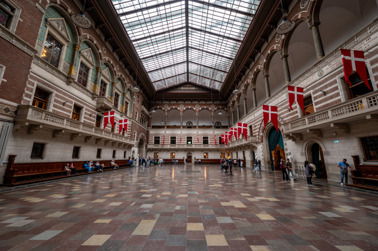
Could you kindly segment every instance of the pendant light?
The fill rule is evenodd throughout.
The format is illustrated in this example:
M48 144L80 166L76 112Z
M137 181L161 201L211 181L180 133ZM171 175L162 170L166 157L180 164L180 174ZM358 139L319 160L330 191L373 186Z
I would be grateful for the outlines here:
M89 19L85 17L85 10L86 0L84 0L83 8L80 14L75 14L71 16L72 21L79 27L82 28L87 29L91 27L91 23Z

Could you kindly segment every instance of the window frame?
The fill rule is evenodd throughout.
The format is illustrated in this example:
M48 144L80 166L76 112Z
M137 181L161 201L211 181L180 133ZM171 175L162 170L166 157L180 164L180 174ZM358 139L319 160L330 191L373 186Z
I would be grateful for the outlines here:
M345 76L341 77L341 82L346 92L347 101L370 93L375 91L372 81L370 73L367 67L366 67L368 82L370 85L371 89L372 90L358 96L357 95L353 93L352 88L359 85L364 85L365 87L365 84L357 72L355 72L349 76L349 80L353 75L353 77L357 76L361 81L357 83L350 85L345 81Z
M55 25L51 25L50 20L52 21L54 20L61 19L64 21L64 25L67 27L66 23L65 18L61 17L62 18L48 18L46 23L46 27L45 36L43 41L41 50L39 54L42 60L52 66L60 70L64 69L63 68L64 60L66 54L67 46L71 41L71 38L68 36L67 38L58 30L53 26ZM62 46L60 57L58 62L58 66L56 67L50 63L51 62L44 60L42 56L44 49L47 37L49 34L56 40L63 45Z
M116 150L113 150L112 154L112 158L115 159L116 157Z
M177 143L177 141L176 136L171 136L170 139L170 144L172 145L176 145ZM172 143L173 141L174 139L174 143Z
M71 119L81 122L82 120L82 119L84 112L83 113L84 109L84 108L80 106L79 106L74 103L73 106L71 114ZM75 111L75 107L80 108L80 110L78 114L78 118L77 119L73 117L75 116L73 115L77 114L73 111Z
M175 159L176 157L175 152L170 152L170 159Z
M370 138L376 138L377 142L378 140L378 136L369 136L367 137L363 137L359 138L363 149L364 156L364 160L369 161L375 162L378 161L378 154L375 159L369 157L370 154L368 153L368 149L366 140Z
M208 152L203 152L203 157L204 159L208 159L209 157L209 156Z
M96 159L101 159L102 157L102 148L97 148L96 155Z
M193 137L189 136L187 136L186 139L186 144L189 145L193 145Z
M119 109L119 106L121 94L116 91L115 90L114 95L113 106L117 109ZM116 99L116 95L118 95L117 101Z
M79 146L73 146L72 159L80 159L80 151L81 147ZM78 151L75 151L76 150Z
M45 89L40 87L41 86L36 86L35 90L34 91L33 98L31 100L31 106L44 110L49 111L49 107L51 102L52 97L52 93ZM36 94L38 90L40 90L49 94L45 105L47 106L45 108L41 108L38 106L36 106L34 101L36 97Z
M312 104L313 109L313 113L306 113L308 114L302 112L304 117L305 116L306 116L316 113L314 102L312 94L309 94L309 95L303 98L304 109L306 112L305 100L309 98L311 99L311 105L310 105L306 107L310 107ZM299 109L300 109L299 105L298 108Z
M203 145L209 145L209 137L207 136L203 136ZM206 142L206 143L205 144L205 142Z
M107 93L109 85L109 83L107 83L105 79L101 78L100 83L98 94L99 97L104 97L106 98L108 96ZM104 95L101 95L101 88L103 82L106 86L104 91Z
M154 145L160 145L160 136L154 136ZM157 142L159 143L156 143Z
M34 142L33 143L33 144L30 157L32 159L44 159L45 153L46 143ZM35 155L35 150L34 150L36 146L37 145L41 145L42 147L42 151L41 149L39 153L38 151L38 156L36 155L33 156L33 152Z
M12 16L10 21L7 22L9 22L7 26L1 26L3 27L10 31L11 33L15 33L18 23L20 19L21 12L21 8L12 1L10 0L3 0L4 2L12 8L13 8ZM0 7L2 9L6 8L4 7ZM9 12L9 10L8 10L5 12Z
M88 83L91 78L92 71L92 67L90 67L87 60L80 58L79 67L77 74L76 81L79 85L85 88L88 88ZM83 65L88 68L88 72L86 82L85 80L85 85L82 85L84 84L78 81L78 80L80 73L81 65Z
M102 116L98 114L96 114L95 123L95 127L100 128L102 128L103 122L103 116ZM99 122L100 122L98 126L97 125L97 119L99 116L100 120Z

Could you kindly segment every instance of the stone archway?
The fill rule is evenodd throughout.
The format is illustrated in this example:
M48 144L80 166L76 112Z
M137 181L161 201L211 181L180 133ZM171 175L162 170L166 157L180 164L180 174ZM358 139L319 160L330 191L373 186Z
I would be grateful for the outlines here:
M144 134L140 134L137 146L138 150L138 154L140 158L146 158L146 152L147 154L146 147L146 138Z
M313 143L308 145L308 149L307 150L309 158L310 163L313 163L316 167L316 171L315 173L317 178L326 179L327 179L327 173L324 159L323 150L321 146L317 143L315 142Z

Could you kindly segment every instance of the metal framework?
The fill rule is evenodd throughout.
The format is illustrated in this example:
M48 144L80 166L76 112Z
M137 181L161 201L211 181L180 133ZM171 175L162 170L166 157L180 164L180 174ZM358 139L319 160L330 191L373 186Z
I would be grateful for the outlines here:
M111 0L115 8L156 90L167 88L185 82L189 82L210 88L220 90L252 20L256 12L261 0L207 0L203 1L197 0Z

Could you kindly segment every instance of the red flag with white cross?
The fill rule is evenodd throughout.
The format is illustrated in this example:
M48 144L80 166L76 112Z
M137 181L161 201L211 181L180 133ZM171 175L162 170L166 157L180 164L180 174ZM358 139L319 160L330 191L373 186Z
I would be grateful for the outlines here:
M229 132L225 132L225 143L227 147L228 145Z
M126 134L127 133L127 129L128 121L127 119L122 119L124 120L119 120L119 134L121 134L123 128L124 129L125 129Z
M215 134L214 137L215 146L217 146L217 139Z
M163 135L163 139L162 146L164 146L165 140L165 135Z
M223 133L221 136L221 144L224 144L225 142L225 136Z
M278 110L276 106L273 106L263 105L263 110L264 126L264 130L268 122L272 122L272 123L278 132L279 131L278 126Z
M231 137L234 136L236 140L240 137L238 137L237 128L232 128L230 129Z
M303 114L305 113L304 108L304 98L303 96L304 92L303 88L300 87L288 86L289 105L289 106L292 111L292 105L295 101L298 104L303 112Z
M368 88L370 90L372 89L371 88L368 82L366 67L366 65L363 51L357 51L341 49L342 59L344 70L345 81L350 85L352 84L349 79L350 75L352 75L352 73L357 72L360 77Z
M248 124L244 123L238 123L238 138L240 137L240 133L241 135L242 133L247 141L248 128Z
M105 112L104 115L104 130L109 122L110 122L113 128L114 126L114 120L115 118L114 111L109 111L111 112Z

